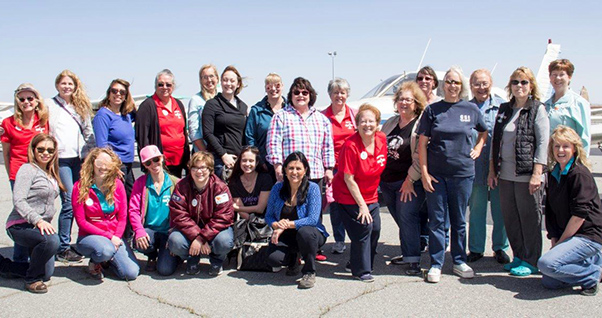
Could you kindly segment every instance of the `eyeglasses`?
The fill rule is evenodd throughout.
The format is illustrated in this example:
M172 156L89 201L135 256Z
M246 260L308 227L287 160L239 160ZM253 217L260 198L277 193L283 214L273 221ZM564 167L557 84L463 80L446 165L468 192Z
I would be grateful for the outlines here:
M463 83L462 82L453 80L445 80L445 83L449 85L455 85L459 86Z
M205 75L201 76L201 79L206 80L211 79L215 79L216 77L216 76L212 74L213 75Z
M472 86L475 88L487 88L491 85L490 84L489 82L480 82L476 83L472 83Z
M162 88L165 87L170 88L174 85L171 83L158 83L157 86Z
M25 102L26 99L27 101L31 102L35 100L35 98L30 96L26 98L19 98L17 99L21 102Z
M191 172L196 172L198 171L205 172L209 170L209 168L205 166L197 167L198 166L194 166L190 168Z
M293 94L296 96L300 95L307 96L309 95L309 91L305 90L295 90L294 89Z
M119 95L125 96L127 92L126 90L111 88L110 91L112 94L116 95L120 94Z
M150 159L144 162L144 166L149 167L150 167L152 163L158 163L160 161L160 157L157 157Z
M36 151L40 154L44 154L42 153L46 152L51 155L54 154L55 150L55 148L48 148L40 147L36 147Z
M431 81L435 78L428 76L418 76L416 79L417 82L424 81Z
M416 101L415 100L411 98L400 98L396 101L399 102L411 103Z
M527 80L520 80L522 81L516 80L511 80L511 84L516 86L520 84L524 86L529 84L530 82Z

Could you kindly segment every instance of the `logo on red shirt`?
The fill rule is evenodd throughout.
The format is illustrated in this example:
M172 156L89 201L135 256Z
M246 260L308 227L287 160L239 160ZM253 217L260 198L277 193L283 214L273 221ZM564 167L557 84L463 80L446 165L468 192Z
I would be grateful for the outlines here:
M385 165L386 159L385 155L381 154L379 155L378 155L376 160L377 162L381 167Z

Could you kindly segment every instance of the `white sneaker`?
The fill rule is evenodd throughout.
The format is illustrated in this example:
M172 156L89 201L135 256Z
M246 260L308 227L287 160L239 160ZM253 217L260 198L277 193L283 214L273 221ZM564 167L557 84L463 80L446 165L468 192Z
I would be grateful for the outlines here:
M468 278L466 279L474 278L474 272L472 268L465 263L461 263L463 264L454 265L453 268L453 273L458 276L462 278Z
M345 243L343 242L335 242L332 248L332 253L335 254L343 254L346 249Z
M441 275L441 269L437 268L431 267L427 275L427 281L431 283L437 283L440 281Z

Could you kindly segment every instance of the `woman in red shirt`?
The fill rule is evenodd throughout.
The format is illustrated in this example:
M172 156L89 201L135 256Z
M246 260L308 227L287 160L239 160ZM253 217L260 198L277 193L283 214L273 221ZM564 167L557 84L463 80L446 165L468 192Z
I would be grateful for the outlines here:
M353 276L364 282L372 282L374 279L371 274L381 228L380 221L378 197L378 187L380 180L380 176L385 167L387 158L387 146L385 134L377 130L380 119L380 111L375 107L369 104L363 104L359 109L355 119L358 124L358 132L347 139L339 154L338 166L339 170L333 181L333 186L335 203L332 204L332 209L336 209L340 216L351 240L351 246L350 265Z
M12 190L14 185L17 172L22 165L28 161L28 147L33 137L40 133L48 133L48 111L40 94L30 83L23 83L15 90L14 99L14 115L4 119L1 126L4 131L1 138L5 168L9 176L9 180ZM13 254L13 260L16 262L28 262L28 257L29 253L28 249L15 244Z

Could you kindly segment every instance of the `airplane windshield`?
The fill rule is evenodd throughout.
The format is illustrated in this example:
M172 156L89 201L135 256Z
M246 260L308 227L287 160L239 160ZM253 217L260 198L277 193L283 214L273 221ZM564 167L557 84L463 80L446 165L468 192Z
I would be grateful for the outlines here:
M388 87L392 82L398 79L401 75L395 75L385 80L380 82L377 86L372 89L362 97L362 99L367 98L376 97L380 96L382 91Z

